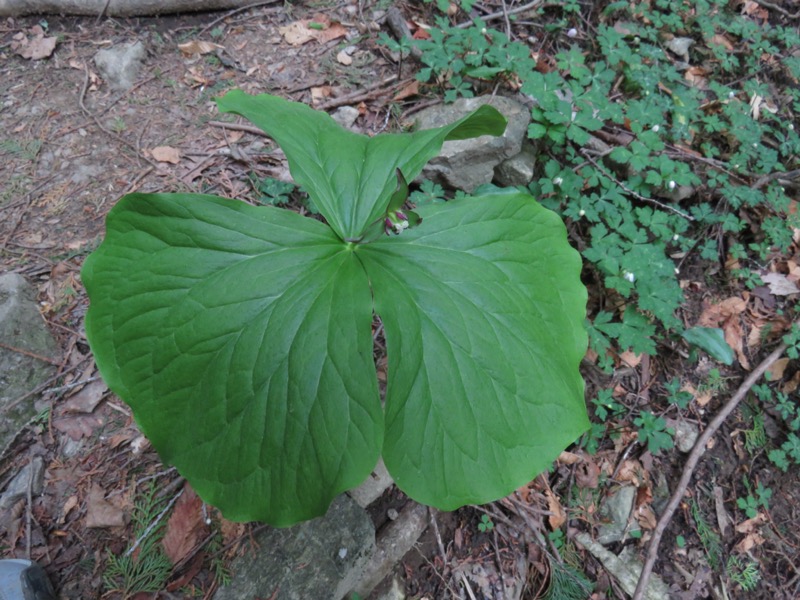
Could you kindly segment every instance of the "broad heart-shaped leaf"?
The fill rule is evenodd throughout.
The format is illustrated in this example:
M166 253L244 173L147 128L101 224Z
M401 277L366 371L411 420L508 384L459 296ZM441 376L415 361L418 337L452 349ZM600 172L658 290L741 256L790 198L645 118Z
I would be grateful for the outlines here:
M139 424L166 462L174 464L206 501L221 508L230 520L263 520L276 525L286 525L324 513L335 494L360 484L378 460L383 432L383 420L372 355L372 303L368 280L350 245L343 244L325 224L278 208L250 206L238 201L188 194L160 195L133 194L122 199L108 215L106 240L85 262L82 276L92 302L86 318L86 331L98 365L109 386L132 407Z
M437 155L444 141L490 135L502 135L507 121L497 110L486 104L457 122L441 128L421 130L410 134L381 134L370 138L344 129L324 112L316 111L307 106L270 95L250 96L236 89L217 100L221 112L232 112L243 116L262 129L278 143L286 154L293 178L309 194L318 210L342 240L359 240L369 225L382 218L396 186L397 178L395 174L398 168L409 182L419 174L426 162Z
M389 364L383 458L398 486L414 499L447 510L469 503L483 503L504 496L545 470L561 451L589 427L578 366L588 344L583 325L587 293L580 281L581 262L578 253L569 246L561 219L525 195L496 194L421 208L422 225L397 237L386 237L357 249L372 284L376 310L384 323Z

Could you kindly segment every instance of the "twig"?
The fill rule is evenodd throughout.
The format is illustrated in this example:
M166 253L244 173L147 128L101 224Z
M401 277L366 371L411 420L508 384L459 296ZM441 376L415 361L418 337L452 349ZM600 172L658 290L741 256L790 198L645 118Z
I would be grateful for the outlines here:
M644 202L649 203L674 213L690 221L695 221L694 217L680 210L659 201L653 198L649 198L637 193L625 185L610 173L589 155L585 150L581 150L580 154L608 177L623 189L627 193Z
M506 11L504 10L478 17L478 20L485 22L500 18L508 18L508 16L525 12L535 8L542 3L543 0L533 0L532 2L516 8ZM462 29L470 27L474 24L472 20L458 24L456 27Z
M787 10L773 3L766 0L755 0L755 2L763 7L768 8L775 10L779 12L791 20L800 18L800 11L793 13L788 12Z
M56 366L60 366L61 362L35 353L0 342L0 347L7 350L33 358L40 361L45 362L52 364Z
M196 36L199 36L209 30L219 23L239 13L244 12L250 9L282 2L282 0L268 0L257 2L232 10L210 22L197 32ZM189 28L180 28L175 30L176 31L184 29L191 29Z
M146 528L137 539L132 547L125 552L125 556L131 556L148 535L149 535L184 492L182 488L169 502Z
M760 178L751 186L754 189L760 189L772 181L778 179L778 180L783 179L791 180L800 176L800 169L796 169L788 172L780 172L780 171L771 173Z
M765 359L758 366L745 380L736 392L721 409L695 443L684 467L681 478L668 503L654 531L648 548L647 559L640 575L632 600L642 600L654 565L657 558L660 541L682 499L689 484L695 468L704 452L708 442L764 373L781 357L787 348L786 344L782 343Z
M359 91L333 99L316 107L319 110L326 110L339 107L346 104L360 102L369 99L374 91L399 79L397 75L393 75L385 79L370 85Z
M433 527L439 550L442 556L443 564L443 570L446 571L447 566L448 562L444 546L439 532L438 525L433 509L429 507L429 517Z
M269 137L264 131L254 126L242 124L222 122L223 121L208 121L207 124L211 126L224 128L232 130L244 131L245 132L265 137Z

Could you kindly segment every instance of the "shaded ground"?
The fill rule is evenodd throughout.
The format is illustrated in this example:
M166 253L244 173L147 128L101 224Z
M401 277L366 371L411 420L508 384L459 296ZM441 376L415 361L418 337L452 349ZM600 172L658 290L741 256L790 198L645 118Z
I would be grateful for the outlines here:
M258 202L264 199L256 184L266 178L289 179L282 157L265 138L241 130L222 128L212 98L230 88L274 93L332 111L340 105L358 109L357 128L368 134L404 126L413 110L437 100L436 95L396 99L412 82L408 60L402 71L375 39L384 11L361 3L313 7L275 5L232 14L122 20L56 18L8 20L0 26L0 270L18 271L39 288L42 313L63 349L57 390L50 393L54 407L24 430L0 467L0 487L33 455L46 458L45 490L27 512L24 501L4 518L3 554L32 557L43 564L64 598L122 597L127 566L110 558L132 548L143 529L184 486L175 473L164 468L135 428L129 409L101 385L63 387L98 377L81 327L88 303L78 275L84 258L101 241L104 216L120 196L133 191L197 191ZM626 536L611 549L644 548L658 513L679 475L684 458L676 449L655 457L636 442L635 428L623 417L663 394L664 373L698 385L708 381L709 363L688 363L677 346L661 349L657 358L620 361L610 377L586 360L589 397L601 389L612 389L621 424L614 439L604 438L593 456L578 451L514 496L485 508L437 516L438 532L430 528L418 552L411 553L398 570L412 598L469 597L504 598L503 583L524 582L524 598L543 598L549 581L558 556L593 582L592 599L626 597L602 566L570 541L575 531L593 531L603 499L623 484L638 488L635 519L641 537ZM721 432L695 475L691 493L668 529L656 569L681 598L717 597L724 581L729 598L800 598L799 489L796 469L783 474L769 464L762 451L750 452L754 418L743 409ZM169 549L173 565L151 565L147 575L169 581L158 598L209 597L226 576L226 562L244 547L254 525L233 525L212 512L209 527L198 503L187 494L173 510L194 516L181 532L194 542ZM148 56L132 90L112 92L91 61L98 49L136 40L146 43ZM689 277L684 319L691 323L716 300L740 295L721 286L699 266ZM723 368L716 386L682 415L701 427L738 385L740 370ZM748 295L737 313L748 332L780 321L786 300ZM20 31L29 35L37 24L59 40L52 57L28 61L12 53L10 43ZM758 563L761 579L755 592L744 593L726 573L725 562L735 547ZM313 15L314 22L340 24L326 27L331 37L292 47L278 28ZM773 490L769 505L753 522L737 506L744 476ZM177 44L209 40L225 48L206 54L183 54ZM395 489L374 516L379 526L388 508L399 509L405 500ZM796 365L787 364L777 377L792 395L797 385ZM779 437L775 419L766 413L761 436ZM716 551L719 562L712 573L706 566Z

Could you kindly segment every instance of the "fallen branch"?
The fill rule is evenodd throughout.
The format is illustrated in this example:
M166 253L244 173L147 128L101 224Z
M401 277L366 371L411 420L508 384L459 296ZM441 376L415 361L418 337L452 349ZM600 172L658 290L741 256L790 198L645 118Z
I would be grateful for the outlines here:
M681 478L653 533L648 549L647 559L640 575L632 600L641 600L644 596L654 564L657 558L660 541L684 495L697 464L704 453L708 442L751 389L761 377L783 354L787 348L786 344L782 343L765 359L758 366L745 380L736 392L721 409L698 439L693 448L684 467Z
M0 0L0 17L21 16L33 14L51 14L117 17L148 16L172 13L248 8L263 4L245 0Z

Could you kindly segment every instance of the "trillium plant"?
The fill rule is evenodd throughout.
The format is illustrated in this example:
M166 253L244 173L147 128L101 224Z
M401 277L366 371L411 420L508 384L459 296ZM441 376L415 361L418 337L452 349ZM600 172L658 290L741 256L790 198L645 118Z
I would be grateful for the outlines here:
M506 120L489 105L444 128L369 137L344 130L325 113L269 95L252 96L234 90L218 100L220 111L239 114L259 126L284 149L294 180L306 191L325 222L282 209L200 194L130 194L121 199L108 215L106 240L85 262L82 274L91 302L86 319L87 335L100 371L112 390L131 406L138 423L165 461L177 467L202 498L233 520L259 520L282 527L323 514L336 495L362 483L382 456L397 485L413 499L445 510L498 499L532 479L588 427L578 366L587 343L583 327L586 292L580 281L580 255L568 245L563 222L527 195L506 190L415 209L407 205L408 184L447 141L503 133ZM374 315L383 323L388 359L387 385L383 404L373 357Z

